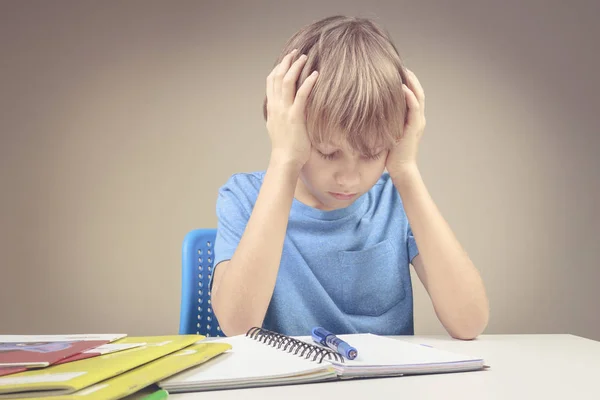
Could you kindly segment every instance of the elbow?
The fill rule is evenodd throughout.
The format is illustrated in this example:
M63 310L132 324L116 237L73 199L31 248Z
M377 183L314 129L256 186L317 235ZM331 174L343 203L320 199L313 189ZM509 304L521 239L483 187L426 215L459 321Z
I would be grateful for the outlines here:
M214 279L211 291L211 302L213 311L222 332L227 336L233 336L245 334L252 328L257 327L261 327L264 319L266 310L261 313L260 308L255 306L251 298L237 284L233 286L224 279L223 274L232 267L226 261L225 265L219 267L219 269L214 271Z
M245 334L252 328L258 326L262 326L262 322L256 320L250 316L243 316L239 311L239 307L222 301L218 295L218 291L216 292L213 288L212 299L212 308L221 330L227 337Z
M448 332L453 338L461 340L474 340L485 331L489 321L489 309L483 309L478 312L464 319L459 323L454 326L447 328Z
M461 340L467 341L476 339L483 331L484 330L477 330L461 329L463 330L449 331L449 332L452 338L456 339Z
M226 266L224 265L217 270L215 267L211 291L210 294L210 301L213 313L222 332L227 336L234 336L247 333L246 332L251 328L246 326L240 318L238 310L239 308L234 305L231 298L226 291L224 293L221 288L222 274ZM223 264L229 264L229 262L227 262Z
M246 334L247 332L250 328L246 329L239 326L233 325L226 325L220 324L221 330L225 335L229 337L234 336Z
M229 337L233 336L246 334L252 327L260 326L260 324L256 324L250 323L246 321L241 320L237 320L230 318L224 316L220 319L218 315L215 314L219 323L221 330L225 335Z

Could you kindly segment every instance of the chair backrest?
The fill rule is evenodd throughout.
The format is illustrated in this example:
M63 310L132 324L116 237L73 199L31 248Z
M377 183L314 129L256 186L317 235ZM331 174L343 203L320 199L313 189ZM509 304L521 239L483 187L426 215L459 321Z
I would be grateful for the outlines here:
M214 244L217 229L196 229L188 233L184 239L182 249L182 276L180 321L179 334L196 334L208 336L225 336L221 331L216 318L212 310L209 288L209 282L213 272Z

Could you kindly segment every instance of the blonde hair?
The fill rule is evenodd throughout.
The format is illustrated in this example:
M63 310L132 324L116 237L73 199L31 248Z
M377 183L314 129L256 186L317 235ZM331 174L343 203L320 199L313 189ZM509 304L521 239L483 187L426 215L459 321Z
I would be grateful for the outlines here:
M362 154L371 155L377 147L390 148L402 134L406 111L406 106L402 85L406 80L405 69L398 53L388 33L370 19L341 16L332 16L305 26L288 40L275 64L279 64L285 55L298 48L297 57L305 53L308 57L298 80L297 89L314 70L319 71L319 77L309 96L306 109L307 129L312 144L328 142L336 143L339 139L346 140L352 149ZM266 121L267 118L266 97L262 109Z

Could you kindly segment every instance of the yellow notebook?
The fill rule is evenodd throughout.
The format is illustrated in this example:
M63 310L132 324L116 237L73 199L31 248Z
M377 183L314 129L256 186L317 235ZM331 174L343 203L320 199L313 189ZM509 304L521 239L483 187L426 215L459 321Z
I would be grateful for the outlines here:
M224 343L215 343L207 342L195 344L124 373L115 377L111 378L69 395L61 396L53 396L51 400L117 400L136 392L154 383L192 367L203 363L231 349L231 345Z
M97 383L113 377L154 360L182 349L204 338L203 336L193 335L174 335L170 336L128 337L120 340L115 343L145 343L145 345L131 349L49 367L37 370L33 370L0 377L0 399L28 398L63 395L73 393Z

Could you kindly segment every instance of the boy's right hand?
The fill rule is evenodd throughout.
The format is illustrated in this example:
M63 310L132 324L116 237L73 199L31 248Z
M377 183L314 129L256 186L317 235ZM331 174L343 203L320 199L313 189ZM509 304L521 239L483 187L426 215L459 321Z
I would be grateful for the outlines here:
M286 55L267 77L267 121L266 125L272 143L272 157L279 161L293 163L300 168L308 161L311 150L311 144L307 133L306 122L306 105L307 99L317 79L317 70L308 76L296 92L297 81L306 62L307 56L302 54L293 64L292 60L296 55L298 50L294 50Z

